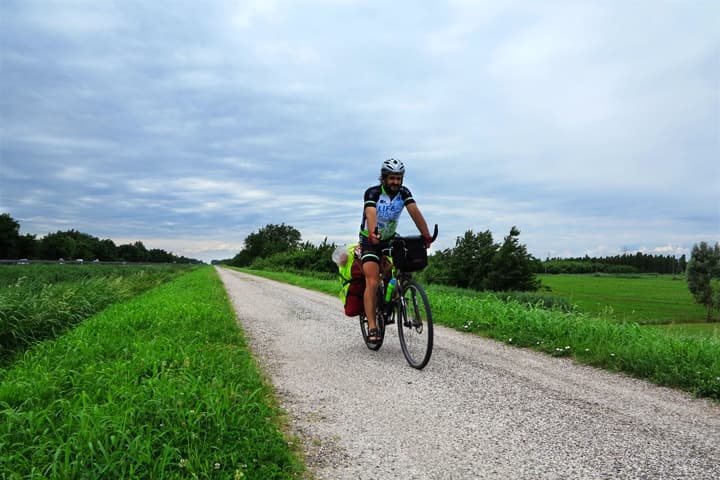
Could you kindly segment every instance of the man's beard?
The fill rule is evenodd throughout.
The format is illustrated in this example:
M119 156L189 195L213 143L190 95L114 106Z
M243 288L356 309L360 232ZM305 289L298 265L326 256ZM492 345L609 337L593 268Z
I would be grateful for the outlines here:
M398 193L401 187L401 184L386 184L386 188L389 192L394 194Z

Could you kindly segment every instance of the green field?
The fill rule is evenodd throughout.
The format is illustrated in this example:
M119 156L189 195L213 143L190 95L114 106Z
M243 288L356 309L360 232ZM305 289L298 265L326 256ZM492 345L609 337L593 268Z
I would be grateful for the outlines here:
M567 299L578 307L580 311L595 315L613 318L622 321L632 321L642 324L677 324L705 322L706 309L696 303L688 289L686 280L682 277L675 277L671 275L648 275L628 276L559 274L538 276L547 292Z

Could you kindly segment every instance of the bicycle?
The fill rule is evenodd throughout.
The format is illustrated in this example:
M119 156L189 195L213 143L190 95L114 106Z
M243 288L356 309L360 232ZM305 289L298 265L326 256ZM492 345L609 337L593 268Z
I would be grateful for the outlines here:
M360 314L360 327L364 342L369 349L377 350L382 346L385 336L385 329L388 324L397 323L399 340L404 355L409 365L417 369L423 369L430 360L433 346L433 326L431 309L427 295L423 288L412 276L412 272L422 270L427 264L427 255L424 236L395 236L391 241L389 247L384 249L381 267L381 279L377 290L376 315L376 323L380 339L377 343L368 341L369 329L365 313ZM437 239L438 228L435 224L432 240ZM394 287L388 295L388 287L394 280Z

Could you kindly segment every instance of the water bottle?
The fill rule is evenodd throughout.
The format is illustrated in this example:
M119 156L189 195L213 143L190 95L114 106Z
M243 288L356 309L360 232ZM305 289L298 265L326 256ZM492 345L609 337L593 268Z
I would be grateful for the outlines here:
M391 278L387 286L387 288L385 294L385 302L390 302L396 284L396 280L395 278Z

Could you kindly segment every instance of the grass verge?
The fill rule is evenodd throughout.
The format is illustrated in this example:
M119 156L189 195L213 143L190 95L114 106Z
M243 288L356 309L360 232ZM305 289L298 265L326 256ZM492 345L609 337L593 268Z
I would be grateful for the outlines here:
M195 270L126 302L116 304L90 318L58 339L33 346L10 367L0 370L0 479L56 478L224 478L279 479L300 478L304 467L282 433L282 416L268 383L263 379L241 333L223 286L211 266Z
M36 342L56 337L66 330L78 324L88 317L114 303L121 302L172 279L194 267L170 265L116 266L94 265L81 266L71 265L15 265L0 267L0 366L8 364L15 355Z
M502 301L492 295L428 285L426 289L431 303L434 322L460 330L486 336L517 346L533 348L556 356L569 356L580 362L646 379L660 385L681 389L699 396L720 400L720 342L717 337L688 337L666 333L661 330L644 328L633 322L621 322L581 313L552 310L525 305L514 300ZM333 294L337 293L339 285L338 281L311 279L298 275L285 273L244 270L249 273ZM338 300L338 309L342 308Z

